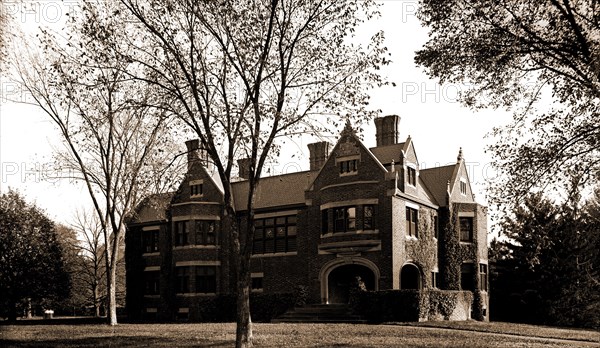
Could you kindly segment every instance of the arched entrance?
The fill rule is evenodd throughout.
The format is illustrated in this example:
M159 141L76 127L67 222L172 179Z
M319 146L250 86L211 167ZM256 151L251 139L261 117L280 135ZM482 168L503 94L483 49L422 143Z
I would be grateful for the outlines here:
M421 273L419 269L416 265L412 264L407 264L402 267L400 277L400 289L414 289L419 290L422 286L421 277Z
M320 274L322 302L331 304L336 303L348 303L350 289L356 282L358 276L364 284L367 290L378 290L379 272L377 266L370 261L360 258L353 258L351 259L339 259L331 261L322 268Z
M328 277L328 299L329 303L349 303L349 293L352 286L354 286L358 278L363 282L367 290L374 290L374 284L375 278L373 272L365 266L354 264L349 265L343 265L336 268L331 271Z

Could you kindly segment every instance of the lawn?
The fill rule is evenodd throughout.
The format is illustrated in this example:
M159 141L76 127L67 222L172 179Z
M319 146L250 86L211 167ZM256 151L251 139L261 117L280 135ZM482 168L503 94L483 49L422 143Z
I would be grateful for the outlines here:
M482 323L470 322L438 322L379 325L326 324L254 324L255 346L260 347L458 347L600 347L600 333L592 331L574 330L502 323ZM231 323L219 324L121 324L115 327L103 325L62 325L59 320L53 320L52 325L47 325L42 321L28 325L0 325L0 347L46 347L51 346L74 347L230 347L234 344L235 325Z

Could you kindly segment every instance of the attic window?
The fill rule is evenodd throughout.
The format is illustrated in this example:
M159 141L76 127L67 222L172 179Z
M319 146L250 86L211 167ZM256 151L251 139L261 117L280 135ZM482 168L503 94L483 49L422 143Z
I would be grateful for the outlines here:
M203 194L203 181L201 180L193 180L195 181L190 181L190 196L193 197L201 197Z
M340 173L343 174L355 173L357 172L358 160L356 159L351 159L353 160L340 161L339 163L340 169Z
M460 181L460 191L462 195L466 195L467 191L467 187L466 180L465 182L462 178Z
M411 167L407 167L407 181L409 185L416 186L416 169Z

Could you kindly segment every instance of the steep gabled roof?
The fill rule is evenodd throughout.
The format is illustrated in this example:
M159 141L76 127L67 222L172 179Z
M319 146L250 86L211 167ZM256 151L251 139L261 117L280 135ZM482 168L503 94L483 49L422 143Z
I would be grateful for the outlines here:
M401 155L404 148L405 143L399 143L397 144L389 145L370 148L371 153L375 156L380 163L384 165L389 164L393 161L396 163L400 163L401 159Z
M444 166L426 169L421 169L419 172L419 176L427 188L431 193L439 206L447 206L447 198L448 182L452 180L455 170L456 164Z
M132 223L142 223L156 221L162 221L167 219L166 213L169 207L175 192L166 192L168 193L154 194L145 197L136 207L133 216L130 217L129 222Z
M305 190L310 186L318 173L314 171L299 172L268 177L261 178L256 192L255 201L255 208L258 209L272 207L287 206L305 203ZM246 211L249 183L246 179L245 181L236 182L232 184L233 197L236 210L241 211Z

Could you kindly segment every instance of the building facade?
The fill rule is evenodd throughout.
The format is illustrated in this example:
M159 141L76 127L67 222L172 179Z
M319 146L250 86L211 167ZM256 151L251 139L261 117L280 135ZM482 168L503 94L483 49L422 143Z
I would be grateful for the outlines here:
M483 311L479 319L488 320L488 275L486 209L475 202L461 150L455 164L427 169L421 167L411 137L399 143L399 117L394 115L375 119L377 146L369 149L358 139L350 125L346 125L335 145L324 142L309 144L311 170L262 178L257 190L255 204L255 235L251 262L252 291L267 293L289 293L301 286L308 291L308 303L347 303L350 285L359 275L368 290L417 289L472 290ZM221 230L223 188L218 177L205 166L204 155L198 151L198 141L188 141L188 171L177 192L147 197L129 223L126 238L127 278L127 305L131 318L195 319L203 298L231 292L233 287L228 235ZM242 159L240 165L240 180L232 184L235 205L241 222L245 213L248 185Z

